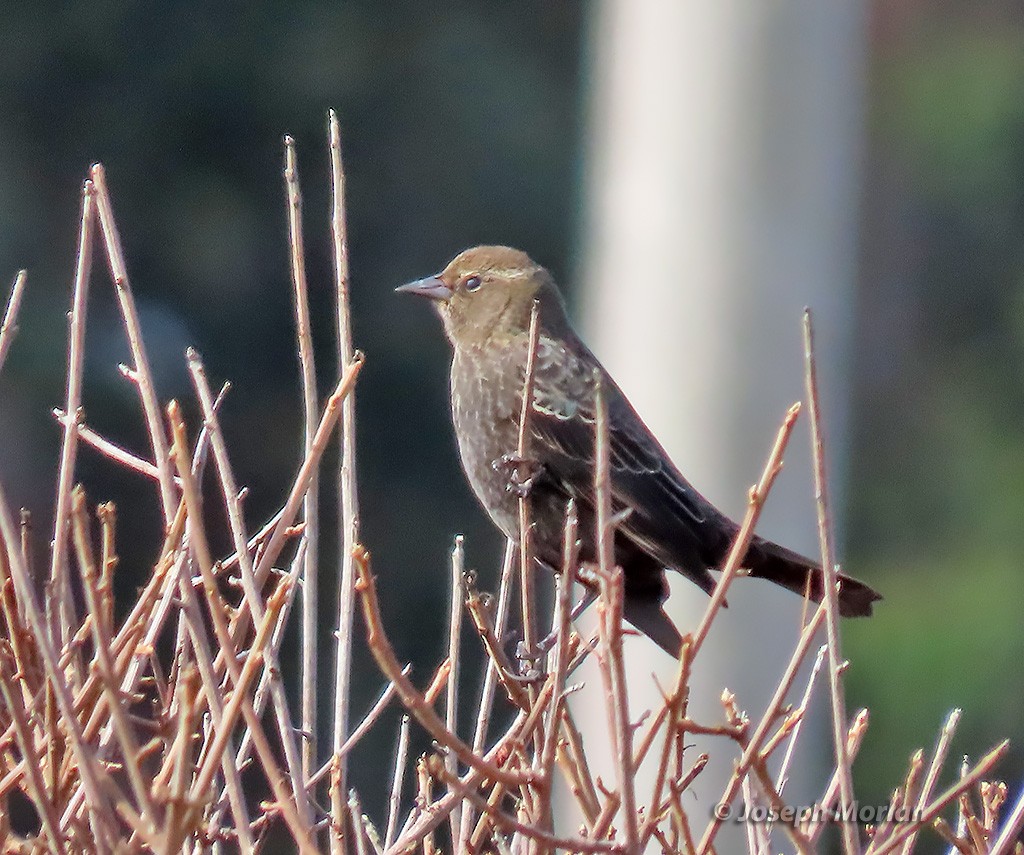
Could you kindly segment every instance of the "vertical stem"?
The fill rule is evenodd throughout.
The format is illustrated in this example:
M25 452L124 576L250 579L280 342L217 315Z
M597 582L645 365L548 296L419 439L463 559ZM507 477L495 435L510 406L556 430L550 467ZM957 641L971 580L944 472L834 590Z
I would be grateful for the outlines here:
M71 494L77 449L81 399L87 298L92 259L93 232L96 207L95 189L92 182L87 180L83 185L82 208L72 307L69 319L68 369L65 408L62 420L63 434L59 468L49 583L53 597L47 597L46 608L51 637L58 648L64 648L75 623L73 602L68 580L67 553L70 526Z
M460 648L464 592L464 542L462 534L455 537L455 544L451 554L451 586L452 594L450 616L448 661L450 669L445 692L446 726L450 732L457 733L458 688L460 675ZM461 811L458 806L448 817L453 841L457 840L461 823ZM457 776L458 766L455 756L450 753L445 757L445 766L453 777Z
M521 588L521 608L523 628L523 642L527 657L533 655L536 641L535 625L532 612L534 603L534 573L531 544L532 538L529 494L525 493L519 500L520 558ZM529 442L529 419L532 408L536 354L539 336L539 301L534 300L531 312L519 426L516 468L517 472L528 468L527 462L530 451Z
M342 402L340 467L338 477L339 504L340 574L338 593L338 621L332 746L335 758L331 784L332 823L331 848L332 855L344 853L343 832L346 814L347 758L340 753L348 729L355 570L353 552L358 540L358 514L355 469L355 401L351 391ZM349 298L348 249L344 202L345 179L342 162L339 122L336 113L331 109L329 116L330 155L332 178L332 210L331 225L337 305L337 339L339 376L350 369L353 359Z
M639 833L636 803L632 740L633 728L630 720L622 648L622 570L614 565L614 544L615 520L612 514L607 403L600 374L594 371L596 422L595 464L596 536L599 566L600 592L599 615L602 648L601 655L601 672L605 682L606 702L617 761L618 790L621 798L625 850L630 853L639 851Z
M2 368L18 328L16 322L27 279L27 271L21 269L16 276L0 328L0 370Z
M129 281L122 248L105 179L105 172L101 164L95 164L90 171L95 188L97 211L113 280L134 364L130 377L138 386L154 456L154 461L159 471L160 490L165 526L170 526L178 506L160 408L153 381L148 359L143 345L141 327Z
M847 750L847 731L844 690L841 675L842 664L839 647L839 613L836 564L827 496L826 477L811 314L810 309L804 309L804 336L806 367L805 377L811 427L811 435L819 535L823 575L823 602L825 606L831 704L831 719L840 787L840 797L844 818L854 807L854 796L851 770ZM857 825L850 821L842 821L841 828L845 855L859 855L860 849Z
M319 496L318 475L313 473L304 500L304 537L306 544L302 573L301 658L301 726L303 733L301 748L301 771L303 782L311 775L315 757L316 723L318 615L318 581L317 576L319 533ZM318 419L317 388L304 253L302 225L302 200L297 168L295 144L292 137L286 136L284 140L286 154L285 177L287 196L290 254L297 338L302 380L304 440L304 454L308 456L311 450Z

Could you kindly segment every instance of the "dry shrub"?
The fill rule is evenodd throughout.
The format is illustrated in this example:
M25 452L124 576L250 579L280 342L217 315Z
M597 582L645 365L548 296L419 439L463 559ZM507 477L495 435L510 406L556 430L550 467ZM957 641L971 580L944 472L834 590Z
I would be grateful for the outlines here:
M858 813L850 770L867 726L867 711L846 715L834 583L822 605L809 604L799 639L768 706L754 721L726 691L719 722L696 722L688 716L689 674L734 577L780 464L799 406L788 412L760 480L750 492L747 514L702 622L686 637L677 675L656 710L631 710L624 684L621 571L612 565L610 543L616 520L610 509L604 417L596 424L599 564L579 566L575 509L566 508L564 565L556 575L555 608L549 622L537 614L529 540L508 547L496 603L478 593L463 570L461 540L453 550L449 654L425 689L416 687L394 651L382 622L368 551L358 540L354 454L353 391L363 358L351 350L341 160L337 120L330 116L339 366L336 389L321 411L316 400L294 143L286 138L286 177L296 315L305 405L304 461L276 514L257 532L247 531L218 416L219 403L196 352L186 355L203 421L190 432L175 401L161 409L152 380L102 168L85 181L69 348L67 401L58 415L63 433L52 553L33 558L23 529L0 488L0 730L0 832L7 852L257 851L272 828L286 832L300 852L462 851L483 852L711 852L723 820L684 806L683 796L708 759L687 749L687 734L711 734L735 765L719 802L769 819L749 826L748 849L759 854L783 846L802 853L817 851L823 830L838 820L844 853L910 853L925 828L962 853L1019 853L1024 800L1000 823L1006 788L987 779L1007 745L998 745L942 793L935 789L960 712L952 712L929 759L918 751L891 800L892 812L866 827ZM124 373L137 388L150 439L151 459L141 459L92 431L80 415L86 299L96 241L108 259L134 364ZM77 448L84 442L155 484L163 509L164 536L159 558L123 622L114 621L115 512L108 504L91 511L74 477ZM317 567L319 538L317 482L322 454L336 432L341 435L340 588L331 727L316 720ZM391 702L405 706L384 832L375 829L347 782L347 755ZM788 806L780 791L813 689L822 674L830 700L834 769L815 805ZM595 780L567 700L569 675L588 656L597 657L607 708L607 737L617 759L614 785ZM488 661L472 728L456 722L464 613ZM349 679L353 652L373 654L387 682L377 703L358 723L349 723ZM810 318L806 315L807 391L815 445L823 566L834 568L820 443ZM298 596L302 643L298 716L289 704L278 649ZM581 578L597 595L598 633L588 640L574 630L573 588ZM221 504L230 524L233 553L217 558L210 552L203 505ZM576 801L582 825L571 830L555 820L552 796L557 779ZM16 279L0 333L0 368L10 346L26 276ZM500 641L516 606L523 620L523 650L512 661ZM34 808L33 833L18 837L10 830L11 805L20 801ZM434 749L410 765L407 753L413 721L434 739ZM638 794L634 772L648 755L656 759L656 779L651 793ZM516 714L503 733L492 735L492 714L497 702L511 702ZM368 630L366 644L353 642L353 612L360 607ZM406 773L415 774L415 804L400 800ZM254 769L273 798L260 801L252 796ZM800 665L818 653L804 686L794 686ZM218 488L202 494L203 470L212 464ZM330 730L331 749L318 750L315 735ZM529 520L529 496L522 499L522 519ZM519 457L528 456L522 425Z

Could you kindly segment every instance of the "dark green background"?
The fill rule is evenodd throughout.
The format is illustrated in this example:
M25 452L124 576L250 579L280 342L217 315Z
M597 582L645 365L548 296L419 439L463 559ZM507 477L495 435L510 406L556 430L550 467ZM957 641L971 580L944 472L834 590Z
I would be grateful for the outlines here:
M444 339L422 306L392 296L394 285L433 271L463 246L492 241L523 246L570 285L579 226L587 73L588 5L531 2L381 3L335 2L225 4L17 3L4 7L0 77L0 276L30 268L20 335L0 382L0 474L12 500L36 511L39 549L45 548L59 434L48 410L62 401L66 327L81 182L91 161L105 163L161 398L179 396L194 415L182 351L195 344L213 377L235 383L224 410L237 476L252 488L246 507L253 523L275 510L299 461L300 419L281 170L283 133L297 138L306 203L306 235L322 393L334 372L324 112L333 105L341 116L347 172L355 340L369 354L358 395L359 470L363 534L374 555L389 625L422 678L441 656L450 537L465 532L469 563L491 582L500 545L461 481L447 415ZM887 595L869 631L852 633L848 703L872 709L872 725L857 768L863 800L884 801L915 747L930 746L948 708L966 708L952 755L977 754L1005 735L1021 741L1024 632L1021 628L1024 483L1024 19L1015 3L921 3L872 11L854 396L845 564ZM101 262L93 278L85 402L88 423L133 449L146 449L134 393L115 370L128 357ZM159 525L154 491L85 450L78 471L92 498L119 502L124 591L149 570ZM395 722L388 721L357 759L354 776L374 817L382 817L379 772L389 764ZM363 709L378 685L372 668L364 663L353 709ZM1001 771L1014 790L1024 768L1024 751L1018 745ZM325 630L323 664L331 661Z

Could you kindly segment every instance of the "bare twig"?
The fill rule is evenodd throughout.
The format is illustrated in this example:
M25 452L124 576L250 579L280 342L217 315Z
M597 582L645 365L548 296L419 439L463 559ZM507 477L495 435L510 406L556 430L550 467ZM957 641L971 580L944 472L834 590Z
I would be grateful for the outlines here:
M949 714L940 733L927 774L916 802L916 808L918 812L923 812L933 791L946 758L950 745L961 715L961 709L954 708ZM916 838L916 833L907 837L901 849L901 855L910 855Z
M169 458L167 441L163 431L160 408L142 338L141 326L127 274L126 266L102 164L93 164L90 174L95 187L97 212L116 293L121 310L134 364L129 376L138 386L154 456L154 460L160 474L160 490L165 522L169 525L178 505ZM75 408L69 406L65 410L74 415Z
M804 337L806 368L805 378L810 416L815 488L823 578L823 593L822 602L826 608L826 633L828 645L828 672L832 714L831 719L842 809L844 818L854 806L854 796L851 767L846 750L847 725L844 690L841 677L842 663L839 645L839 625L838 580L828 503L825 460L819 399L811 313L808 307L804 312ZM844 852L848 855L859 855L860 849L857 825L845 819L841 824Z
M449 641L448 658L450 669L445 692L445 724L450 732L457 733L457 716L461 633L464 595L464 543L462 535L457 535L451 555L450 569L451 583L451 598L448 637ZM460 809L456 807L449 817L452 840L457 840L461 821ZM446 767L451 775L458 775L457 762L454 755L449 754L445 759Z
M932 821L950 804L955 801L973 785L984 778L1006 753L1009 745L1009 741L1004 741L995 747L978 762L972 770L931 802L920 815L912 821L901 825L884 841L874 841L867 851L872 855L885 855L896 850L909 835L916 833L919 828Z
M385 849L393 843L397 830L398 817L407 758L410 730L410 719L408 715L404 715L401 721L400 732L397 747L389 800L389 809L384 843Z
M49 585L55 598L52 608L48 597L47 608L52 639L62 648L68 643L67 631L77 624L69 582L66 556L70 523L71 496L77 448L81 398L87 297L91 267L96 198L92 181L83 184L78 253L76 263L72 308L69 317L68 368L61 451L59 467L49 581Z
M0 328L0 369L1 371L18 329L17 319L27 279L27 270L20 270L15 278Z
M404 704L417 720L440 745L454 752L460 761L479 772L488 780L501 780L512 787L533 780L533 772L514 773L505 770L473 753L472 749L447 729L432 708L402 673L402 669L384 632L377 601L375 584L369 568L369 554L358 546L355 555L358 578L356 588L363 606L363 613L367 628L369 647L384 674L396 685L396 689Z
M304 733L301 753L303 778L308 780L315 756L318 641L318 586L317 573L319 550L319 476L313 472L304 499L303 518L305 522L306 547L302 575L301 668L301 726ZM302 199L298 175L295 145L292 136L284 136L286 162L284 172L287 196L290 256L297 338L302 381L304 454L309 455L312 449L318 415L316 374L312 338L302 225Z
M485 675L478 707L472 746L475 754L483 753L489 723L493 708L494 694L501 675L498 660L488 656ZM511 585L515 567L516 545L511 539L506 539L497 604L494 620L494 631L499 638L503 636L506 628L511 600ZM472 827L475 812L470 804L462 805L463 812L458 841L458 849L465 849Z
M600 375L595 370L595 424L596 442L594 484L596 503L596 538L599 568L598 572L600 595L598 606L601 652L599 662L606 695L606 707L609 718L609 731L613 741L619 797L622 802L625 851L632 853L639 850L639 834L633 761L633 726L630 718L622 650L622 629L623 587L622 569L614 565L615 522L612 512L609 460L609 433L607 403Z
M356 441L354 396L350 394L342 401L341 450L338 477L339 509L339 545L338 628L336 638L336 662L333 711L333 750L337 756L332 773L332 813L336 820L342 815L342 802L347 784L347 758L339 753L348 731L352 636L355 601L355 573L353 553L358 541L358 514L355 460ZM342 162L340 130L337 114L332 109L329 114L329 127L332 197L331 229L336 292L338 372L342 375L350 370L356 357L353 350L350 318L348 248L345 212L345 175ZM331 852L340 855L344 846L339 836L331 835ZM336 822L333 828L341 829L340 823Z
M532 477L532 466L527 462L530 451L529 432L530 417L533 407L534 381L536 354L539 338L539 300L534 300L532 305L518 429L517 458L509 472L517 473L511 476L524 483L518 504L519 530L521 613L523 629L523 645L526 657L535 656L536 628L532 612L535 601L532 550L531 512L528 483ZM526 478L521 477L525 470Z

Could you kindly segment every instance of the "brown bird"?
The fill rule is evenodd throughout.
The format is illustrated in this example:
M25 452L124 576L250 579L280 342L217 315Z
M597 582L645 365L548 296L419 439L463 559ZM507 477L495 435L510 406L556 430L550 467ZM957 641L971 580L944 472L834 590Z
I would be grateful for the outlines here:
M708 570L721 568L738 528L688 483L603 367L570 327L562 300L549 272L521 251L502 246L481 246L461 252L442 272L396 289L429 298L439 313L453 348L450 389L453 420L464 470L476 495L496 525L510 538L518 538L518 492L513 471L528 465L535 554L540 562L555 569L561 565L564 521L568 499L574 499L578 510L582 561L596 561L594 537L595 390L597 373L607 402L612 510L631 509L614 536L614 560L624 571L624 618L675 657L680 654L681 636L662 608L668 592L664 569L674 568L710 594L716 582ZM743 562L751 575L774 582L802 596L807 589L816 601L823 596L823 575L818 563L765 539L754 537ZM529 461L515 461L533 301L539 301L539 331L529 429ZM880 595L864 583L842 575L838 602L843 616L868 616Z

